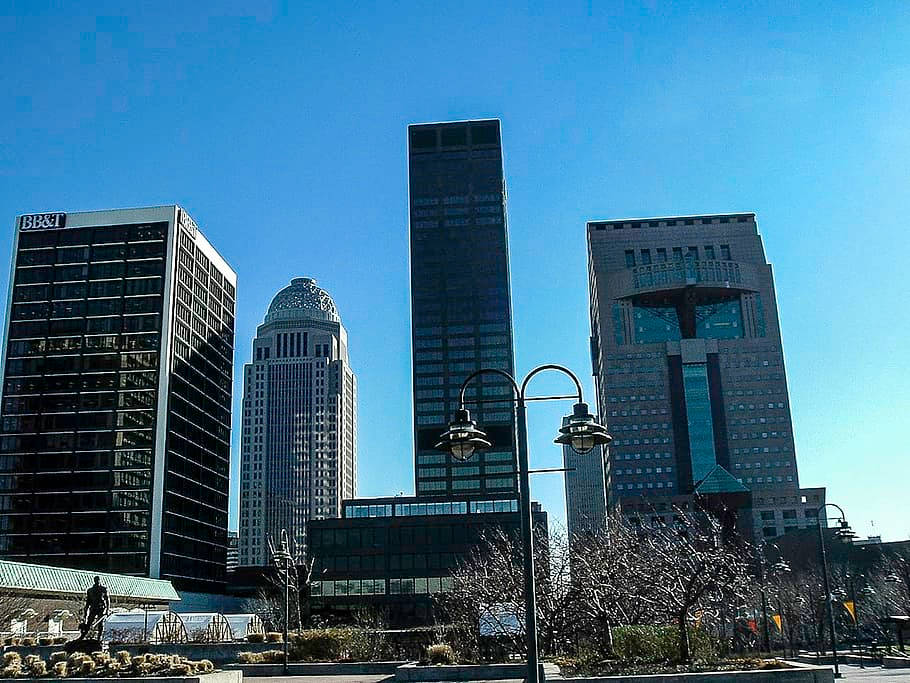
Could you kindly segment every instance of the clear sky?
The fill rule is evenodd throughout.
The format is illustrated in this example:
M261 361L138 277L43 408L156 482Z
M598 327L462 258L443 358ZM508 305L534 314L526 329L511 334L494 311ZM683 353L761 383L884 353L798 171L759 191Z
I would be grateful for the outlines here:
M236 368L241 367L272 295L294 276L313 276L333 295L349 333L352 364L359 378L359 494L413 493L407 241L406 124L413 122L501 116L506 157L517 368L521 373L542 362L562 362L580 373L591 391L584 221L593 218L755 211L777 282L801 484L825 485L858 531L901 540L910 537L910 469L904 420L910 415L908 276L910 197L910 12L905 2L831 3L550 2L179 2L0 2L0 222L0 253L9 254L15 214L43 210L82 210L175 203L183 204L239 274ZM537 405L530 412L532 466L555 467L562 458L552 441L567 405ZM565 517L561 475L538 475L532 492L559 521ZM563 388L561 380L540 378L539 390ZM236 481L230 523L236 528Z

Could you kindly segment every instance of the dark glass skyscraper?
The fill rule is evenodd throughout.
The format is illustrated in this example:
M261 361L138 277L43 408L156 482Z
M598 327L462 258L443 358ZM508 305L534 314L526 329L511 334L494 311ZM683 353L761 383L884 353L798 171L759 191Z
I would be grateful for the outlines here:
M468 391L469 398L494 401L469 405L474 416L491 438L493 448L463 464L432 448L456 409L460 385L470 373L484 366L514 372L508 250L503 163L499 120L481 120L409 126L410 247L416 490L418 497L473 493L507 494L516 492L514 414L511 402L495 402L495 398L512 398L512 389L503 379L489 374L475 380Z
M210 591L224 586L225 574L236 275L180 206L163 207L63 214L26 215L18 217L3 358L2 430L0 434L0 556L13 560L171 579L182 590Z
M814 512L824 500L824 489L800 489L773 277L753 213L594 221L587 223L593 362L600 411L615 438L611 447L608 477L610 502L631 517L650 523L669 516L673 505L687 506L693 497L718 500L725 509L737 508L740 530L766 539L815 522Z

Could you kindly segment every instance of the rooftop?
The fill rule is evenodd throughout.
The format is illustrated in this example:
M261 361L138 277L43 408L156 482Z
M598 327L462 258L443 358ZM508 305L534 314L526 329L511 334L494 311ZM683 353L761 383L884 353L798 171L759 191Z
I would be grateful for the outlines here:
M180 597L169 581L165 580L131 576L0 560L0 591L31 593L38 595L83 595L92 584L95 576L99 576L102 584L107 587L110 598L130 598L138 601L161 602L180 601Z

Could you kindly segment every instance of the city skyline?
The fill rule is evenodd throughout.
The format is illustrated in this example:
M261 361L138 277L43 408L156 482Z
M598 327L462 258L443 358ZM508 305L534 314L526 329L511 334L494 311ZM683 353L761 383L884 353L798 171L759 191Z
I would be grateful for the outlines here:
M584 225L589 218L755 211L761 218L766 250L775 269L801 484L827 486L829 499L845 507L859 532L906 539L908 507L893 476L904 460L896 425L910 405L900 370L910 326L901 301L900 257L909 245L899 217L907 214L905 151L903 73L908 47L897 39L908 18L892 9L783 12L771 22L759 12L638 8L608 12L579 4L526 17L509 9L474 7L470 28L439 9L422 8L378 37L375 9L342 12L343 22L320 10L307 16L265 8L216 22L188 7L178 37L160 16L101 17L72 8L20 17L2 62L10 85L4 96L17 128L3 148L0 205L6 221L0 249L9 256L13 216L41 207L72 210L182 202L239 273L236 364L249 357L251 337L273 293L293 277L310 274L334 294L352 338L365 340L351 352L360 387L361 496L413 491L407 238L406 124L417 121L496 117L503 120L508 188L516 370L542 362L561 361L582 376L589 401L593 398L588 345ZM553 466L561 460L550 430L567 410L537 407L530 423L532 466ZM554 517L563 515L562 481L541 475L533 480L534 495ZM452 27L442 48L427 29L442 20ZM48 30L61 37L38 54L30 47ZM46 92L83 105L59 112ZM849 47L859 41L877 45L860 59ZM258 83L256 97L236 97L246 83ZM365 38L350 52L351 30ZM342 229L351 237L328 251ZM307 45L319 21L326 29Z

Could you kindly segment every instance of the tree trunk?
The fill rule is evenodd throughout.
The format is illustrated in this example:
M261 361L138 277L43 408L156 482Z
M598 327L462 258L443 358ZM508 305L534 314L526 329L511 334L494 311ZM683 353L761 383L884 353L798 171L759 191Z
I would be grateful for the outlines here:
M607 617L605 628L605 653L610 657L615 657L614 648L614 643L612 625L612 620Z
M684 611L678 615L680 661L683 663L690 663L691 658L689 636L687 626L687 615L686 611Z

